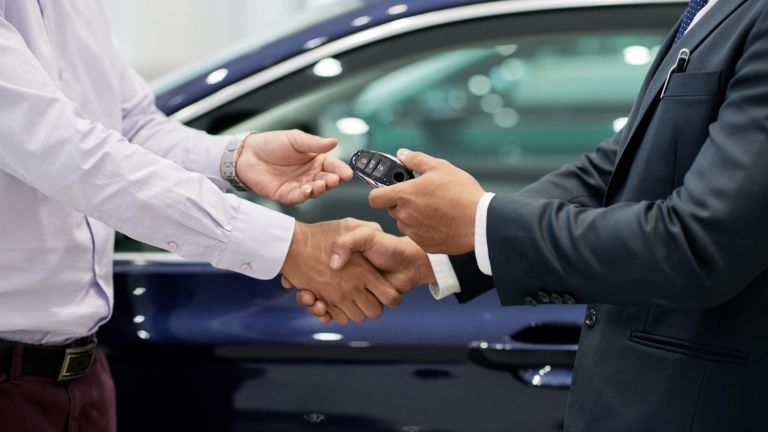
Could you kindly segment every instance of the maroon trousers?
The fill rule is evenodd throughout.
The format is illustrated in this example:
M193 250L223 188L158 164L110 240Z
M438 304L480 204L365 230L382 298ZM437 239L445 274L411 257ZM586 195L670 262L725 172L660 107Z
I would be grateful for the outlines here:
M11 373L0 372L0 431L19 432L114 432L116 428L115 399L114 385L106 359L102 352L98 351L90 371L84 376L70 381L58 382L54 379L27 375L19 375L19 359L14 359L11 368Z

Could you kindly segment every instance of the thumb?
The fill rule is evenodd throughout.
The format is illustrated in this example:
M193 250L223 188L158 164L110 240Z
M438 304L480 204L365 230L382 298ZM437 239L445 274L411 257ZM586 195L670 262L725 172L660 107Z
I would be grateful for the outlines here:
M337 141L332 138L323 138L303 132L299 130L294 130L289 132L288 137L293 148L298 152L302 153L321 154L329 152L336 147Z
M330 264L331 268L335 270L340 270L346 266L353 252L364 252L372 248L375 242L376 234L382 232L366 227L361 227L346 234L339 237L333 245Z
M439 163L439 159L433 157L421 152L413 152L407 149L400 149L397 153L398 159L408 168L419 173L425 173L438 167Z

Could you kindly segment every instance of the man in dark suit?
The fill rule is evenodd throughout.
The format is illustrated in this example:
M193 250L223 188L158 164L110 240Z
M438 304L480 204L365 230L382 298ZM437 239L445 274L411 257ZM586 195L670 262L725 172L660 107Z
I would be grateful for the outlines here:
M768 400L768 102L768 2L761 0L720 0L715 3L695 0L666 41L645 82L624 129L576 163L557 170L519 193L489 196L472 177L445 161L408 151L399 154L404 163L423 175L415 180L371 192L371 206L388 209L407 238L397 238L366 228L339 239L334 267L342 266L353 249L364 254L400 287L443 280L432 272L424 252L448 254L459 283L457 298L466 302L495 286L503 305L588 302L566 418L566 431L619 431L725 431L766 430L763 410ZM309 292L298 292L300 303L311 305L315 299ZM322 317L324 304L316 303L311 310Z

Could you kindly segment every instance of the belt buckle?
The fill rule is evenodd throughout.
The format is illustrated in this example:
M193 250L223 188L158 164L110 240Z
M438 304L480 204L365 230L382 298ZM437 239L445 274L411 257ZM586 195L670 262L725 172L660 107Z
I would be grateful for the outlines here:
M66 350L61 370L59 374L58 381L63 381L78 378L86 374L89 370L94 360L96 351L97 343L92 343L82 347L75 347L66 349Z

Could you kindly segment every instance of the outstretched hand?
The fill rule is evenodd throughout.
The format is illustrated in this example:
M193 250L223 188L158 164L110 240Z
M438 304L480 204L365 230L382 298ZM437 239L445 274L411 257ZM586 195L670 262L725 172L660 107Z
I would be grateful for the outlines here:
M485 191L471 175L444 160L435 158L420 152L412 152L403 149L398 152L398 157L409 169L422 174L418 178L394 185L373 190L368 197L371 207L379 209L387 209L390 216L397 220L398 229L413 240L426 252L453 255L458 255L469 252L474 249L475 220L477 207Z
M353 174L348 165L328 153L337 146L336 139L325 139L296 130L251 134L246 138L242 153L237 163L237 176L247 187L261 196L289 205L300 204L308 199L317 197L326 191L334 188L342 181L350 180Z

